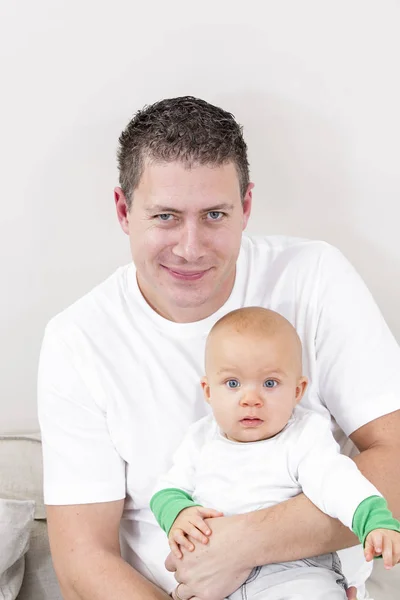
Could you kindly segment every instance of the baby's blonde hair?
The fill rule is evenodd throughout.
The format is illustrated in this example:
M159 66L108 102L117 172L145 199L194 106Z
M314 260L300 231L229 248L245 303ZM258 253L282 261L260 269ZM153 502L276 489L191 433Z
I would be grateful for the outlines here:
M259 337L272 337L278 334L286 335L295 346L295 351L298 352L300 365L302 361L302 348L301 341L293 325L284 317L275 311L261 307L254 306L237 309L228 313L216 322L210 331L207 339L206 352L207 356L207 348L215 335L223 330L229 329L241 334L250 334Z

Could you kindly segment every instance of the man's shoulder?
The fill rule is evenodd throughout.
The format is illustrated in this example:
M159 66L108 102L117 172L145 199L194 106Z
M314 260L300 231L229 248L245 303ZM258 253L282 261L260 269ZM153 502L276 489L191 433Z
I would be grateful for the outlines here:
M298 256L303 260L312 259L317 259L328 254L340 254L339 250L327 242L320 240L315 240L304 238L290 236L276 235L272 236L264 235L244 235L242 241L242 248L243 252L251 256L264 258L268 256L272 259L283 258L292 259Z
M257 296L264 288L266 283L270 291L277 286L282 292L292 297L295 289L302 290L302 296L307 299L307 293L313 293L316 283L325 280L330 271L339 272L344 268L346 261L338 249L324 241L284 236L243 236L242 247L238 263L240 272L244 273L243 279L250 290L254 291L253 295ZM249 287L249 280L253 287ZM283 289L282 282L286 282Z
M129 272L133 266L132 263L119 268L103 281L63 310L50 319L47 325L47 331L51 331L62 335L64 333L68 334L75 329L86 329L92 325L95 327L102 325L106 322L112 322L116 315L121 314L125 308L127 279Z

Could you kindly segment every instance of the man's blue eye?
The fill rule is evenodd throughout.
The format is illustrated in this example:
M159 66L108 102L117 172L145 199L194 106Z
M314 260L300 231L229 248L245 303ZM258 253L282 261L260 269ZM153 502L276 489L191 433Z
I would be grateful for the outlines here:
M211 211L207 214L210 216L211 220L219 220L223 213L219 211Z
M239 387L240 384L239 384L238 380L234 379L231 379L226 382L227 387L231 389L235 389L235 388Z
M275 380L269 379L265 381L264 384L265 387L272 388L276 386L277 384L277 382Z
M157 214L158 219L165 222L170 220L170 217L174 216L168 213L163 213L158 215Z

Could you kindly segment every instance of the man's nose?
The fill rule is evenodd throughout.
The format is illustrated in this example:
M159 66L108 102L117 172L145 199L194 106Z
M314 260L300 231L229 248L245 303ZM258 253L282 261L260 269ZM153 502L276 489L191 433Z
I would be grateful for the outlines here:
M244 407L262 407L264 403L262 397L254 390L248 390L242 396L240 401L240 405Z
M185 223L180 229L178 233L178 239L172 251L175 255L185 259L188 262L194 263L204 256L205 249L202 237L202 234L200 225L196 223Z

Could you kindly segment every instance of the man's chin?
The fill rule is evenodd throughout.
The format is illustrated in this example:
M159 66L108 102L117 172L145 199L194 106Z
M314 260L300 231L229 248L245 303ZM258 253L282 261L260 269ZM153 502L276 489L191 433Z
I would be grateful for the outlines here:
M199 308L205 305L209 299L209 297L202 296L198 296L192 297L188 295L179 293L173 294L173 293L168 297L168 302L175 310L178 309L187 310Z

